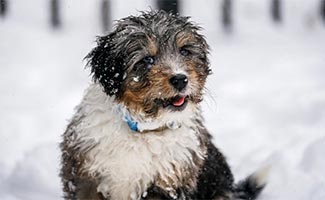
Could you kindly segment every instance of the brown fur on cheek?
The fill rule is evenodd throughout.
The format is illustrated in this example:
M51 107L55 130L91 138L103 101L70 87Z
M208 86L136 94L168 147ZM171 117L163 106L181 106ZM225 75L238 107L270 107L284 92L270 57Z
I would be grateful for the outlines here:
M146 112L145 111L145 109L153 106L147 105L151 103L145 100L148 98L148 92L149 84L148 80L134 81L132 77L131 77L127 79L123 83L121 95L118 97L117 102L120 103L124 104L133 114Z
M173 74L172 72L169 68L162 66L155 66L157 67L153 67L148 74L148 78L151 84L151 89L150 89L153 94L156 94L156 98L166 98L164 99L170 98L176 95L175 92L169 82L170 77L174 75Z
M117 100L119 103L123 103L133 114L142 113L146 114L147 117L157 117L159 114L159 109L160 107L155 100L163 98L170 98L176 95L169 83L169 77L171 76L171 72L168 69L157 66L153 66L147 74L138 82L134 81L132 77L126 79L123 85L122 93Z
M192 60L186 62L187 68L188 77L191 89L191 93L190 98L194 103L198 103L202 101L202 91L204 87L206 81L207 75L203 70L200 70L200 64L197 63Z

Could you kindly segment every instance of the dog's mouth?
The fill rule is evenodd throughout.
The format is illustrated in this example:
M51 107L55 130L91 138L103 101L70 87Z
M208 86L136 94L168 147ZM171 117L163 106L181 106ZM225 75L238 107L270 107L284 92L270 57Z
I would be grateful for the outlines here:
M168 109L174 111L180 111L184 110L188 102L189 97L187 96L181 95L177 95L177 96L167 99L156 99L155 102L159 105L161 105L164 109Z

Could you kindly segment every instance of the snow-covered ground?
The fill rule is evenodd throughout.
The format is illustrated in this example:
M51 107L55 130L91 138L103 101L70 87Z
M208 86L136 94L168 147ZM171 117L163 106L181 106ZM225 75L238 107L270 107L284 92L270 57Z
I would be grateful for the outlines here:
M203 27L212 51L210 56L214 73L208 80L208 92L202 106L208 128L215 136L214 141L227 157L236 177L240 179L262 166L272 164L267 188L260 199L265 200L325 200L325 27L317 17L317 8L318 0L284 0L284 24L274 26L268 16L269 0L248 0L234 1L235 23L232 34L227 34L222 31L219 21L220 14L218 10L220 1L210 0L201 1L185 0L182 4L181 13L190 16ZM40 0L27 1L23 0L10 0L8 17L0 20L0 151L0 200L53 200L61 198L60 183L58 176L59 158L58 143L66 125L90 80L89 70L83 68L85 64L82 60L94 45L95 36L100 34L99 9L99 0L80 1L76 0L63 1L63 26L61 30L52 30L48 24L48 1ZM117 19L154 6L150 0L113 0L113 18Z

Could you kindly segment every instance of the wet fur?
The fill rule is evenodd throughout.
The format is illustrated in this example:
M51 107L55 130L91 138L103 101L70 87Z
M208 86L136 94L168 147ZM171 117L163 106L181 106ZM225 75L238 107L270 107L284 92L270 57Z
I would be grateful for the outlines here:
M61 175L65 199L210 199L253 199L259 194L265 183L258 184L254 176L243 182L240 188L236 186L230 169L224 157L211 141L211 136L204 126L199 105L206 79L210 72L208 57L208 46L203 36L198 33L200 28L189 21L187 17L182 17L169 14L162 11L143 12L139 17L131 16L123 19L118 22L114 31L108 35L98 38L96 47L86 57L93 76L94 83L90 85L85 94L63 136L63 141L60 146L62 153L62 164ZM126 112L131 114L136 121L156 124L161 128L143 133L133 132L127 125L123 117ZM180 94L188 96L188 103L184 110L174 112L163 108L160 102ZM180 72L188 77L189 83L183 91L176 91L169 82L170 78ZM164 126L171 121L178 124L179 128L171 129ZM149 65L142 60L149 56L154 57L154 63Z
M92 70L94 79L102 85L108 95L116 95L117 101L125 103L133 114L141 112L145 113L147 117L155 117L159 115L159 111L152 99L163 97L167 98L175 96L176 92L171 87L168 81L171 76L178 70L188 74L191 78L191 86L193 89L191 99L196 102L201 101L201 93L207 76L210 72L208 58L207 60L208 46L203 36L197 33L198 27L189 22L187 17L177 17L161 12L154 13L144 13L138 17L131 16L119 21L114 32L106 36L98 38L98 45L87 57ZM149 55L155 57L155 63L149 71L141 62L142 58ZM181 47L186 47L191 51L191 55L186 57L181 55L179 51ZM138 82L132 81L136 77L140 78Z

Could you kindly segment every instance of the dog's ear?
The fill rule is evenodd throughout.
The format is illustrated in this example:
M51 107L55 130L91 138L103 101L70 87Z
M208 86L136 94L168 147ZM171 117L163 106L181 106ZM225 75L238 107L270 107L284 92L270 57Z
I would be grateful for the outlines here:
M98 37L97 40L97 46L84 58L89 61L87 64L91 69L92 76L94 81L99 83L103 86L105 93L111 96L115 95L118 96L120 92L124 74L124 66L123 62L122 57L119 52L116 51L116 45L114 42L115 34L114 32L106 36Z

